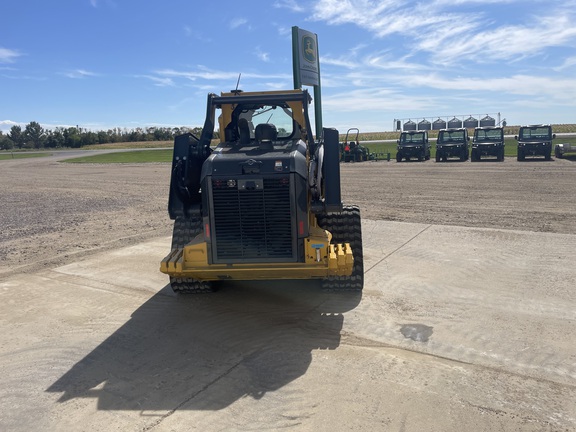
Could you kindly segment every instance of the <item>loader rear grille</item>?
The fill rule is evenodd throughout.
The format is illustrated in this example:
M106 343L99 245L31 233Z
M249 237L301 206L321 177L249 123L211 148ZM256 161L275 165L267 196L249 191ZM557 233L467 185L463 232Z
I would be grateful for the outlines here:
M294 257L292 217L291 213L290 176L276 176L272 178L263 178L263 188L256 190L241 190L236 187L229 187L228 183L216 179L212 180L215 253L214 258L216 262L229 262L241 260L254 261L291 261Z

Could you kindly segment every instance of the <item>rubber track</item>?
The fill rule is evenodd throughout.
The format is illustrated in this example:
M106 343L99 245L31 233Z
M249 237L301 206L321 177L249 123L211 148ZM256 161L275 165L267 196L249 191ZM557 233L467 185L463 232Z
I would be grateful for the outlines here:
M177 218L174 223L172 242L172 250L182 248L202 231L202 218L199 216L194 216L190 218ZM186 294L208 293L214 291L211 282L203 281L199 281L195 279L185 278L170 277L170 282L172 289L175 293Z
M364 275L361 223L360 207L347 205L343 209L342 213L318 216L318 223L320 227L327 230L332 233L332 240L336 243L350 243L353 252L354 260L354 264L353 271L351 276L331 276L323 280L323 288L327 290L336 291L360 291L363 289Z

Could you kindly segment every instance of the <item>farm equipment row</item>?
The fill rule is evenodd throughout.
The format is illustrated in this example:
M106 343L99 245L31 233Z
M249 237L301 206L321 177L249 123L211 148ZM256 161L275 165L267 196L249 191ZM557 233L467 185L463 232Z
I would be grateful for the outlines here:
M495 157L497 161L503 161L505 151L504 132L503 127L497 126L475 127L471 145L469 145L470 139L467 128L451 128L439 130L436 142L436 153L435 158L436 162L444 162L451 158L456 158L461 161L465 161L469 159L473 162L479 161L485 156ZM524 161L527 156L543 156L545 160L551 160L552 148L552 141L555 137L550 125L531 125L520 127L519 132L514 138L518 141L517 160ZM397 141L397 148L396 159L398 163L404 160L408 161L412 158L422 161L430 159L430 144L427 131L403 131ZM559 144L555 150L555 155L560 158L565 153L576 149L568 144Z
M488 157L493 158L497 161L504 161L505 151L504 128L500 126L475 127L472 139L468 134L468 128L448 128L439 130L436 140L435 155L436 162L444 162L452 158L462 161L470 160L476 162ZM552 152L552 140L556 138L550 125L530 125L520 127L518 135L514 136L518 143L517 160L524 161L526 157L541 156L546 160L551 160ZM431 144L426 130L403 131L397 141L396 162L415 160L422 161L431 159ZM390 153L375 153L359 143L359 130L351 127L346 134L344 142L340 142L340 162L360 162L374 160L390 159ZM555 157L562 158L565 153L576 152L576 147L569 144L558 144L554 149Z

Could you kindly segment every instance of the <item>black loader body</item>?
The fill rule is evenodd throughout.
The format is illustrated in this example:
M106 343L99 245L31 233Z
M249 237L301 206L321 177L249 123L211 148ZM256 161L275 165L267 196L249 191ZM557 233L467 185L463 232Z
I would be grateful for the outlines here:
M175 224L171 253L161 262L161 271L170 275L172 288L177 292L201 292L211 290L213 281L268 279L320 279L328 289L362 290L363 276L360 213L358 207L342 205L340 187L338 130L324 128L322 140L315 142L312 137L308 114L309 94L304 90L287 91L252 93L235 92L208 96L207 116L201 137L185 135L176 138L169 201L169 213ZM217 110L221 111L218 121L221 137L218 145L214 150L210 148Z

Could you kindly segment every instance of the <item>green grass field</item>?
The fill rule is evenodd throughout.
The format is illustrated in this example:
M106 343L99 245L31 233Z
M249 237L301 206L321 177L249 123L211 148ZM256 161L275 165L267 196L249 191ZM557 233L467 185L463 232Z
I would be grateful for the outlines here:
M81 149L86 150L99 150L122 149L142 149L151 148L155 149L160 148L173 148L173 141L139 141L137 142L121 142L117 143L97 144L86 146Z
M21 153L15 152L17 153L0 153L0 160L5 160L18 159L29 158L42 157L51 156L51 153Z
M132 151L108 153L100 155L88 156L64 160L63 162L70 163L146 163L171 162L173 150L169 149Z

